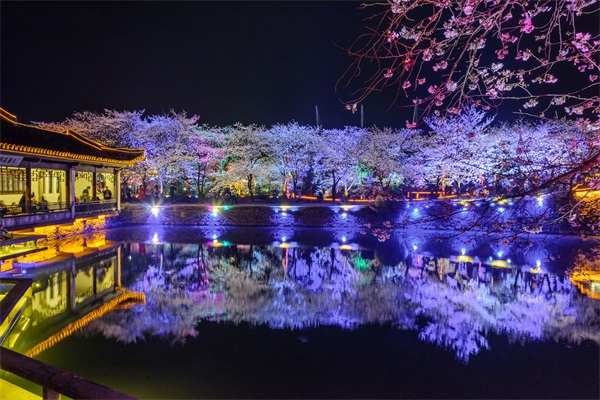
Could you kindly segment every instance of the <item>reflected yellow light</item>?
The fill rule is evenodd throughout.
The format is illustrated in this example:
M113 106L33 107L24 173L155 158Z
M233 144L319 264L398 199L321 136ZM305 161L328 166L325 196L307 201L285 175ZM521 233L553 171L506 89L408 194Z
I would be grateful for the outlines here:
M84 247L84 241L83 237L79 236L80 237L72 237L64 239L59 245L59 251L66 253L71 253L71 254L83 252L85 248Z
M44 261L57 256L57 250L55 246L49 246L47 249L39 252L33 253L28 254L17 258L16 261L19 262L37 262Z
M11 327L13 323L14 319L18 314L24 308L28 301L27 297L23 296L18 300L16 305L13 308L0 326L0 337L4 337ZM9 343L9 345L14 345L14 343ZM17 336L13 338L13 342Z
M589 198L594 198L600 196L600 190L594 190L590 188L586 187L582 187L581 185L577 185L573 190L573 194L575 198L580 199L584 197Z
M508 266L507 262L504 260L493 260L491 263L492 268L493 267L500 268L507 268Z
M594 299L600 300L600 272L594 271L582 271L580 272L574 273L569 277L571 282L578 287L581 292L587 296Z
M469 256L465 255L460 255L456 257L456 260L459 262L464 262L473 263L473 258Z
M282 243L278 246L281 248L289 248L292 246L288 243Z
M66 327L26 352L25 355L29 357L34 357L59 342L68 337L94 320L101 317L111 311L122 308L124 303L132 303L130 302L145 304L146 301L144 293L132 292L126 291L126 289L118 289L125 291L122 295L106 303L97 309L76 321L67 325Z
M102 232L95 232L90 236L86 238L86 246L92 248L99 248L106 245L106 236L104 231L100 231Z
M8 260L3 260L0 265L0 272L5 272L13 268L13 259L6 259Z

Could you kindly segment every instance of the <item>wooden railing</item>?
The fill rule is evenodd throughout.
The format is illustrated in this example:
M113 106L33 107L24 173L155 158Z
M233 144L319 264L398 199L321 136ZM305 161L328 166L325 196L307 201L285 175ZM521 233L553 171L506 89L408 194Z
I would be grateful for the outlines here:
M75 203L75 215L97 214L111 212L117 210L117 204L116 200L105 200L99 201L79 202Z
M134 397L80 377L74 374L21 354L6 348L0 347L0 369L5 373L11 373L41 386L44 400L49 400L61 399L61 394L74 399L137 399ZM0 326L10 317L13 310L30 287L32 283L32 279L18 278L0 278L0 284L9 284L13 286L0 302Z
M71 373L5 348L0 347L0 368L5 371L16 375L43 387L43 399L60 399L60 395L64 395L74 399L137 399L134 397L113 389L88 380Z
M0 210L0 212L4 218L8 218L18 216L39 214L39 213L71 211L72 202L41 202L35 204L25 205L27 204L11 205L6 205L6 208Z

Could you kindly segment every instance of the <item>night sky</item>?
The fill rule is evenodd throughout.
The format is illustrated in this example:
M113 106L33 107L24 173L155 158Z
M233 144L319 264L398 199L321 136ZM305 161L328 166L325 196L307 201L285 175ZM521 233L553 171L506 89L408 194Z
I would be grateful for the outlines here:
M161 114L172 109L200 115L200 122L212 125L227 125L237 122L269 125L294 121L304 124L315 124L315 105L319 106L320 116L325 128L359 124L359 114L352 114L344 109L341 99L348 97L350 91L335 90L335 84L352 60L337 46L349 46L362 29L361 19L370 14L359 9L360 2L323 2L319 1L267 2L14 2L1 1L1 106L16 115L20 121L60 121L78 111L101 111L106 108L120 110L146 110L146 114ZM367 124L392 125L396 120L400 126L410 111L386 111L392 100L382 98L365 104Z
M315 105L319 105L322 126L329 128L360 124L360 116L345 110L342 101L352 98L350 88L334 87L352 60L340 47L348 47L359 34L365 32L363 19L372 15L372 10L361 10L359 1L228 2L172 1L141 2L15 2L2 0L0 4L1 20L1 105L23 122L38 121L61 121L78 111L129 110L146 110L146 115L167 113L171 109L200 115L200 123L222 126L237 122L269 125L294 121L305 124L315 125ZM364 102L366 125L402 127L412 116L412 108L391 107L394 94L392 90L383 94L373 95ZM410 99L401 99L400 105L412 104ZM358 89L359 80L351 89Z

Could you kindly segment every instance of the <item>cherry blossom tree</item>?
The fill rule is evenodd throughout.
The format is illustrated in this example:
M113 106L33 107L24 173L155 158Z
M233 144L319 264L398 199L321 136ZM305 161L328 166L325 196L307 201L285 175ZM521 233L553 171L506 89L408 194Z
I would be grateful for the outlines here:
M486 113L470 106L463 109L458 115L443 116L428 116L425 121L431 129L431 133L427 137L423 147L425 169L428 180L440 181L443 194L446 184L456 182L459 194L463 184L469 181L476 181L489 171L486 166L488 144L485 135L485 130L492 122L494 118L485 118Z
M185 165L193 160L196 156L190 150L189 142L191 137L190 132L191 127L195 125L198 118L197 116L188 119L185 112L178 114L171 110L171 115L149 116L148 123L142 143L146 150L148 163L158 176L158 183L162 190L163 184L168 180L181 179L186 176L186 170Z
M599 80L600 73L598 57L600 46L600 35L598 22L600 7L596 0L548 0L538 1L516 0L388 0L362 4L363 8L373 11L366 32L359 36L346 51L354 60L338 84L362 80L347 107L354 111L359 103L372 93L390 89L396 91L395 102L408 98L421 105L425 115L441 111L457 113L469 103L485 109L498 107L504 100L517 100L521 106L521 112L538 116L549 116L552 109L573 116L589 116L600 111Z
M302 126L294 122L285 125L281 124L275 125L265 132L264 138L269 149L269 158L272 165L278 172L282 180L282 187L296 192L301 182L307 175L311 167L314 156L316 128L308 126Z
M112 147L145 148L145 133L148 128L147 121L143 118L144 110L136 111L120 111L105 109L103 113L96 113L87 111L74 113L72 117L60 122L34 122L42 128L61 132L72 130L90 139ZM138 177L142 185L145 185L152 167L148 160L148 154L145 161L135 164L135 167L126 169L121 176L122 184L128 183L134 176Z
M266 127L253 125L245 126L238 123L233 126L229 134L227 144L229 157L231 161L228 167L229 172L229 176L233 181L240 178L245 180L251 200L254 201L254 190L257 171L263 162L268 157L269 151L265 138Z
M73 116L61 122L33 122L42 128L62 132L69 130L74 131L90 139L112 147L142 148L140 142L143 137L146 127L144 123L144 110L134 111L120 111L105 109L103 113L96 113L87 111L81 112L75 112Z
M225 145L226 135L223 128L203 126L201 127L192 127L190 131L189 144L189 150L192 156L191 164L189 162L188 176L195 178L197 192L200 196L204 196L207 183L214 173L219 170L219 160L225 159L226 149Z
M504 181L504 186L510 187L511 194L522 196L544 192L572 199L572 188L583 181L588 174L594 175L598 170L600 149L595 142L595 130L581 129L580 125L572 121L564 120L553 120L541 122L519 121L513 124L502 124L490 130L488 141L494 144L495 150L490 156L490 161L496 165L497 179Z
M406 186L411 186L418 178L421 173L420 163L415 162L415 155L420 151L419 146L422 144L416 139L422 132L416 129L402 129L396 130L389 128L380 128L374 127L369 130L369 139L367 145L367 149L362 160L362 166L368 171L373 181L377 183L380 191L387 192L390 190L392 184Z
M196 128L198 119L196 115L189 118L185 112L176 112L172 110L167 114L143 117L144 111L126 111L104 110L104 113L80 112L63 122L51 123L36 122L43 128L59 131L73 130L91 139L109 146L118 147L141 148L145 149L145 160L129 168L140 177L141 185L145 187L151 177L157 177L157 183L161 188L166 179L178 179L185 176L187 163L191 162L195 156L190 147L191 130ZM124 179L131 175L123 174Z
M316 176L323 182L329 180L331 183L331 190L332 200L335 200L338 192L338 188L340 184L344 185L344 193L346 196L348 191L359 179L358 168L367 148L368 136L368 130L356 127L347 127L343 130L337 129L331 129L322 131L318 137L315 144L319 150L316 154L314 171Z

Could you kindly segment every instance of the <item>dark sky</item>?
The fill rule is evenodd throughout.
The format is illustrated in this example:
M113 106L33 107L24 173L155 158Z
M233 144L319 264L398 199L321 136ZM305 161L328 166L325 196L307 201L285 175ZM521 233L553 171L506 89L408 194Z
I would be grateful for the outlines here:
M315 124L315 105L319 106L321 120L325 128L359 124L359 113L353 115L344 109L341 98L348 98L349 92L335 91L335 84L352 60L337 46L348 46L363 29L361 19L369 15L357 1L225 2L13 2L2 0L1 5L1 106L16 115L20 121L60 121L77 111L128 110L145 109L147 114L159 114L173 109L200 115L200 122L216 125L227 125L235 122L265 124L286 123L294 120L303 124ZM402 126L410 111L386 110L392 100L384 97L365 102L366 124Z
M200 123L223 126L237 122L269 125L294 121L315 125L315 105L319 106L321 121L326 128L360 125L360 113L352 114L344 109L342 101L351 98L349 89L334 86L352 61L338 46L347 47L365 30L363 19L372 15L373 10L360 10L360 1L243 1L185 1L35 2L2 0L0 4L1 24L1 105L24 122L37 121L61 121L78 111L127 110L146 110L146 114L162 114L172 109L200 115ZM403 127L405 120L412 118L412 108L391 107L395 90L370 96L364 103L366 125ZM512 112L508 107L502 107L504 117Z

